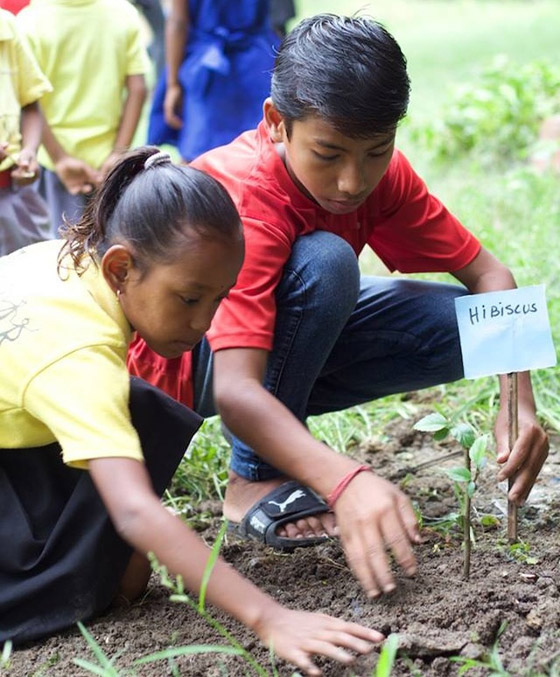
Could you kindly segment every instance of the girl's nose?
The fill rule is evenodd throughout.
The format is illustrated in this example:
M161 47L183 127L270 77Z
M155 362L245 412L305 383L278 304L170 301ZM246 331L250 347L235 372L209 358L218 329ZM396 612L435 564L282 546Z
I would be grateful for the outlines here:
M212 320L215 313L216 308L210 308L206 309L200 309L192 318L190 324L191 328L196 331L202 334L206 333L210 326Z

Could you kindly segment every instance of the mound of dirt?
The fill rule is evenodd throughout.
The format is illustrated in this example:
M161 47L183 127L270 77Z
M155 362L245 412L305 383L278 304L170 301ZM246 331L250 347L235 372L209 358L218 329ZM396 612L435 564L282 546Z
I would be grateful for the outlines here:
M392 675L457 676L461 665L450 657L479 660L495 652L510 675L529 677L552 674L553 665L560 670L560 536L558 528L560 513L560 440L553 438L551 454L526 507L519 511L519 535L524 545L512 551L505 540L505 490L495 484L496 466L488 464L473 502L477 515L494 515L494 526L486 531L477 526L477 541L473 548L470 581L462 580L461 536L456 529L434 529L435 521L458 509L450 481L441 469L460 464L460 460L441 460L436 467L410 471L426 459L442 457L459 447L434 443L429 436L411 431L411 420L394 423L383 440L354 450L353 456L371 464L382 476L402 482L425 519L424 543L416 549L420 567L414 580L405 578L397 570L398 586L394 593L377 601L368 601L350 572L336 540L312 549L300 549L291 554L279 554L255 543L227 538L221 554L236 568L276 598L292 608L322 611L399 635L399 651ZM146 598L131 607L114 609L87 627L108 657L117 655L115 666L125 675L135 659L172 646L227 643L187 605L169 602L168 591L153 574ZM72 662L74 658L92 659L92 655L79 631L72 631L13 652L7 676L64 677L88 674ZM239 657L216 654L200 654L134 667L137 677L170 675L215 676L257 674ZM247 630L221 613L212 613L272 676L274 672L268 653ZM328 677L370 676L374 674L378 653L358 658L351 669L319 661ZM201 533L211 543L220 523L217 516ZM279 675L293 675L293 669L279 662L276 668ZM472 668L467 675L489 675L488 668ZM209 512L219 514L217 503Z

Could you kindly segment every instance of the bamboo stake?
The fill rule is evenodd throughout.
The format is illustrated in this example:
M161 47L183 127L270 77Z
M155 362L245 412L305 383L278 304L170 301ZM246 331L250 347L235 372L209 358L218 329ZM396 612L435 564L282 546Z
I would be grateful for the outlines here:
M516 372L507 373L508 391L508 439L510 454L518 437L518 376ZM518 523L517 506L508 499L508 539L509 543L515 543L518 539ZM508 491L510 490L516 477L510 477L508 483Z
M471 548L471 499L468 493L468 486L467 484L464 497L465 502L464 507L464 550L463 573L464 580L469 580L470 574ZM471 461L468 449L465 449L465 467L471 472Z

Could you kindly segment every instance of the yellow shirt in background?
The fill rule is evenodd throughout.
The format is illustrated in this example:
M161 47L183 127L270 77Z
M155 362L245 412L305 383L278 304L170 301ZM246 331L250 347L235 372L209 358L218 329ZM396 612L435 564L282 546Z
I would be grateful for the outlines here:
M52 90L48 81L41 71L33 55L17 30L14 17L10 12L0 9L0 142L8 142L8 147L5 152L10 156L0 162L0 171L6 170L15 164L17 156L21 148L21 137L20 128L21 108L38 100L47 92Z
M33 0L17 17L18 25L27 38L40 67L53 85L54 91L42 98L41 105L51 129L64 150L98 170L112 150L121 117L126 76L146 73L150 65L142 37L141 23L136 9L126 0ZM43 146L39 152L39 162L50 170L54 165Z
M57 271L57 257L63 242L56 240L32 245L0 259L0 449L42 446L58 441L62 448L64 463L86 468L88 459L104 457L128 457L142 460L141 445L129 415L129 376L126 366L126 357L130 335L130 328L115 295L96 266L91 264L80 278L73 269ZM72 263L67 257L65 265Z

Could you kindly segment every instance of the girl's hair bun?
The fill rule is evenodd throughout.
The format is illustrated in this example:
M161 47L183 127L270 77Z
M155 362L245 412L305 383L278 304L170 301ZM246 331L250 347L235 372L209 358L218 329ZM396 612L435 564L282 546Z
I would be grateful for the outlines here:
M156 166L162 164L167 164L172 162L171 157L168 153L163 151L159 151L149 156L146 160L144 164L144 169L148 169Z

